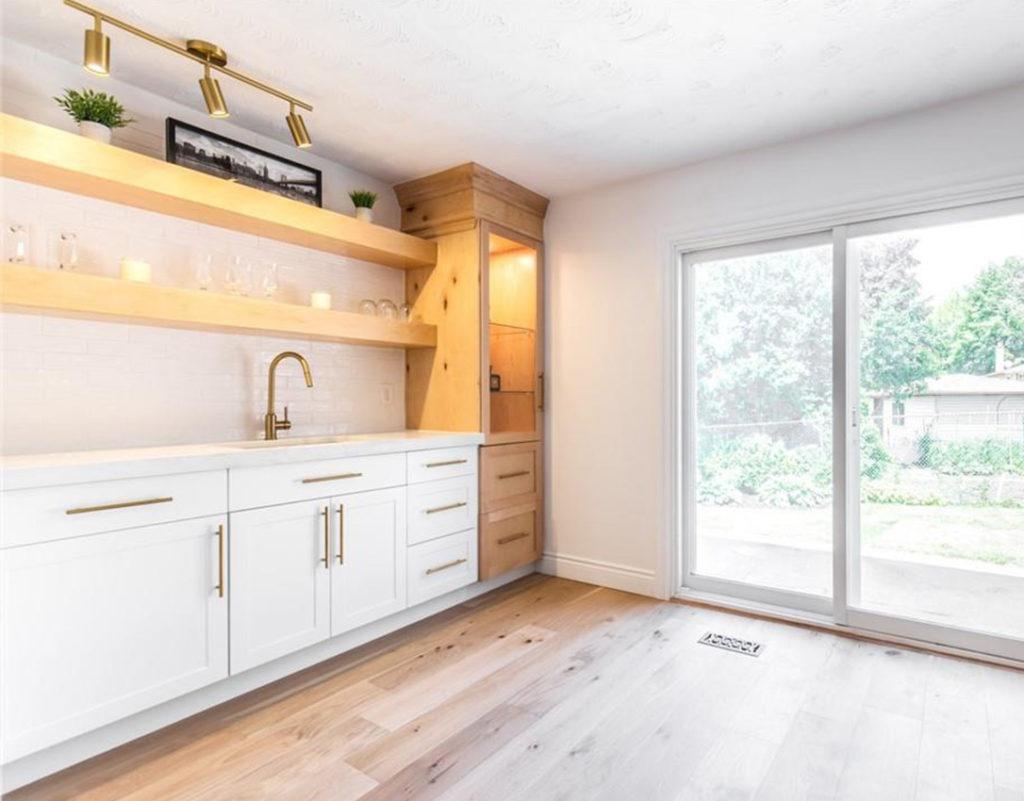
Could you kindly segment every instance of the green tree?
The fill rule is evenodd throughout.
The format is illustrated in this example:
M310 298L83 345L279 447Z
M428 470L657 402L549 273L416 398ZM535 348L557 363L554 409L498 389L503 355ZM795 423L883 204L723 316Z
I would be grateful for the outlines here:
M919 241L912 238L895 237L863 240L857 246L861 288L860 302L861 324L861 387L866 390L886 393L897 399L905 398L923 387L925 379L935 375L940 367L939 338L931 319L931 310L927 301L922 295L916 272L920 263L913 252Z
M997 345L1004 344L1009 358L1024 356L1024 257L1009 257L1001 264L992 264L980 273L966 292L947 301L938 318L945 320L949 339L946 356L946 367L951 371L985 375L995 370L995 353Z

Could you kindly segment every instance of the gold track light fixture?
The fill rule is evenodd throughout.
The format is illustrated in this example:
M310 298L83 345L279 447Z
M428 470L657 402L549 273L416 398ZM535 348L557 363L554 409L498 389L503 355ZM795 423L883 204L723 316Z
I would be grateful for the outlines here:
M296 107L309 111L313 110L311 105L249 76L229 68L227 54L217 45L203 40L193 39L187 40L184 46L154 35L97 9L73 0L64 0L64 4L93 17L93 27L85 31L83 66L93 74L104 76L110 73L110 39L101 29L104 22L202 65L204 75L199 80L200 89L209 114L217 119L229 117L228 108L217 78L211 74L215 71L287 102L289 106L286 122L296 147L309 148L312 142L302 116L296 111Z

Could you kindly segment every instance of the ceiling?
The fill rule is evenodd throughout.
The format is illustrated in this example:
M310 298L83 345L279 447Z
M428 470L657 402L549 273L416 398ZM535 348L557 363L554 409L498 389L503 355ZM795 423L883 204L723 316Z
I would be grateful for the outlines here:
M235 67L311 101L316 111L305 116L318 153L386 180L400 181L472 159L547 195L557 195L730 152L841 127L1024 80L1024 0L174 0L94 0L100 8L169 38L204 37L225 46ZM113 70L120 79L201 108L194 65L111 29ZM52 0L3 0L5 35L72 61L80 59L86 17ZM221 81L237 124L287 141L281 104L225 79Z

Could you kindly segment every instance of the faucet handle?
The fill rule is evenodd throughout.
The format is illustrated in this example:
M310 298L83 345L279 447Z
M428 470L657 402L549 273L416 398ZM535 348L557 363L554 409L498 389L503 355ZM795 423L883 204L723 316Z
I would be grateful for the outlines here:
M288 407L286 404L284 407L283 422L291 422L289 421L288 412Z
M291 430L292 424L288 417L288 407L285 405L283 419L276 421L275 426L276 430Z

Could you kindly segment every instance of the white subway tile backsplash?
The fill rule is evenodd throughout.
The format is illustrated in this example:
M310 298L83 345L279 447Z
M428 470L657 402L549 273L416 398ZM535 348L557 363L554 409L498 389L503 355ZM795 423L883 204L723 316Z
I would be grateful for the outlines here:
M310 360L315 387L307 389L296 364L285 361L279 371L278 413L286 402L294 425L291 436L322 435L393 430L404 427L404 351L397 349L360 347L322 342L155 327L19 311L0 313L0 359L2 363L2 449L8 454L248 439L260 437L266 402L266 371L270 360L281 350L297 350ZM81 272L117 277L120 259L127 255L151 261L155 283L193 287L193 258L200 252L214 253L215 291L222 291L223 271L231 255L242 254L257 262L279 263L279 301L306 303L312 289L325 289L332 294L334 308L355 311L363 298L402 300L405 280L400 271L6 179L0 180L5 221L31 221L32 252L47 268L54 263L49 241L62 229L78 234ZM393 387L387 403L381 385Z

